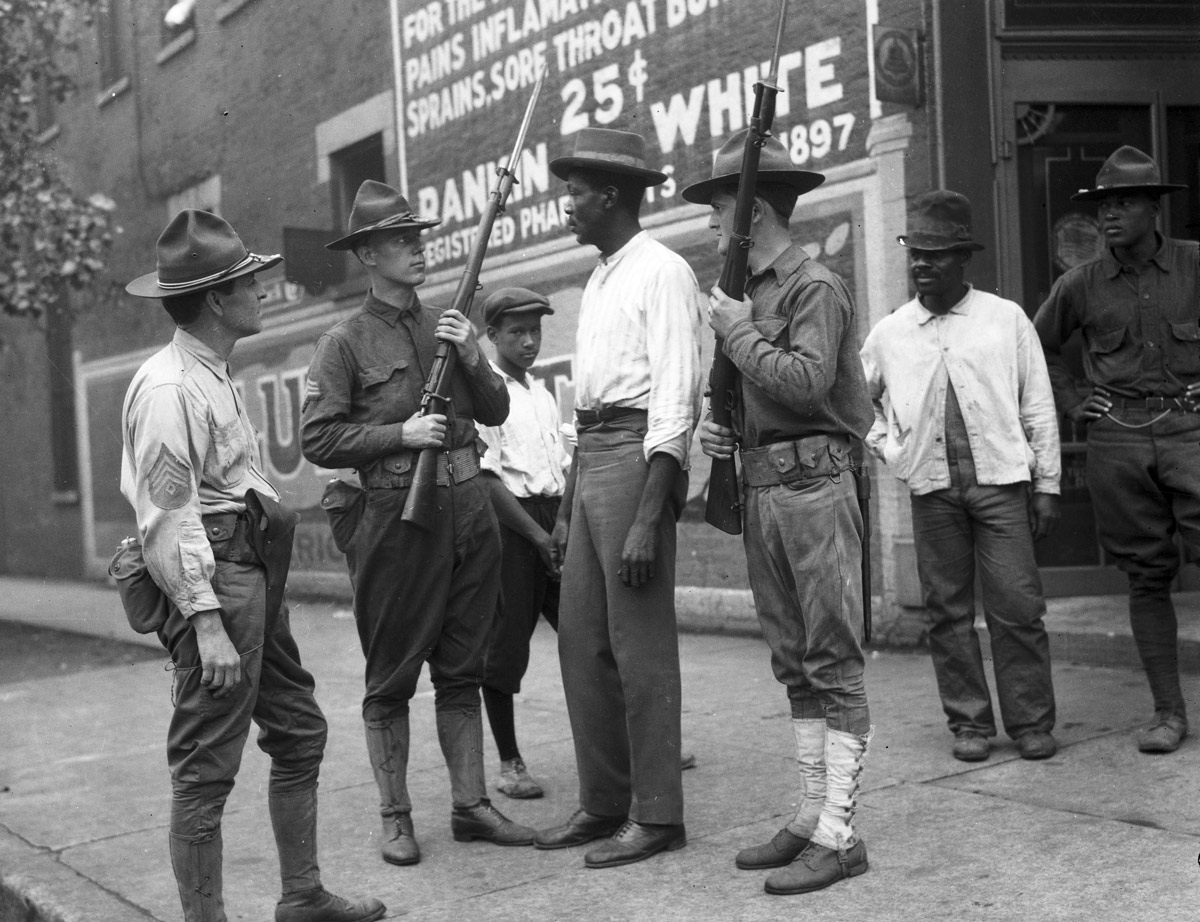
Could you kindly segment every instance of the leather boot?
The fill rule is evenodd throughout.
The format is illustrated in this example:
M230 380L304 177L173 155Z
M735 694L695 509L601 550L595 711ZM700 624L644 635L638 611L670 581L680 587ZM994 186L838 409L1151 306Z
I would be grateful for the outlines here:
M769 876L765 883L766 892L774 894L796 894L822 889L840 880L865 873L869 868L865 845L853 831L852 820L857 804L856 797L871 733L861 736L827 727L825 734L826 794L824 805L809 844L793 863Z
M420 862L420 850L415 838L411 817L411 802L407 789L406 778L409 747L409 723L407 714L384 721L367 721L366 726L367 748L380 796L382 824L381 854L385 861L398 865L411 865Z
M171 860L179 891L185 922L227 922L223 901L222 860L222 838L219 826L210 837L200 840L169 834L169 843Z
M322 885L316 854L317 808L317 793L314 787L286 794L270 792L268 796L268 806L280 864L281 890L284 897L295 892L312 890Z
M483 752L483 724L480 710L447 709L436 711L436 719L439 741L449 771L453 808L469 808L477 805L487 797Z
M738 868L749 870L783 867L791 863L808 845L824 805L826 793L825 760L825 722L824 718L808 719L793 718L792 724L796 741L800 783L799 788L798 808L793 820L767 843L743 849L736 856L735 863Z

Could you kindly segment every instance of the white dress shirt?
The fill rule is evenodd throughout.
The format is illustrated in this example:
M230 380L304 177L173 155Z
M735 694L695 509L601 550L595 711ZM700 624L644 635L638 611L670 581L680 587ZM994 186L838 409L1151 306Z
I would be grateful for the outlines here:
M703 300L693 271L680 256L641 231L610 257L601 259L589 278L581 300L574 367L576 408L589 409L619 406L648 410L648 429L643 445L647 460L656 450L673 456L687 469L691 438L701 410L702 392L700 357Z
M951 487L944 432L947 382L953 385L964 421L979 484L1000 485L1031 481L1034 492L1058 494L1061 466L1058 420L1044 355L1030 320L1018 304L969 287L967 294L944 315L932 314L915 298L878 323L866 338L861 355L876 418L865 443L916 496Z
M507 387L510 400L509 416L500 426L478 426L478 434L489 447L481 461L482 470L494 473L515 497L561 496L565 488L565 471L570 465L570 457L564 449L559 435L560 417L557 403L543 382L531 374L527 374L524 383L508 374L493 360L491 366L503 379Z

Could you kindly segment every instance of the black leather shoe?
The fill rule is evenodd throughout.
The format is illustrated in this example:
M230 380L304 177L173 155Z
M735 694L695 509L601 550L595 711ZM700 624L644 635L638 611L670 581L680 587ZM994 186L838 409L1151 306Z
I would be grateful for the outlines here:
M537 833L534 842L536 848L545 850L571 847L611 836L618 831L626 820L625 816L597 816L579 808L566 823Z
M459 841L483 840L506 846L522 846L532 844L536 831L530 827L518 824L508 819L494 807L488 799L484 798L475 806L463 808L455 807L451 817L451 829L454 840Z
M738 852L735 862L738 869L753 870L783 867L791 863L808 846L810 839L794 835L786 827L778 831L771 841L761 845L749 847Z
M585 854L585 866L595 869L620 866L638 862L664 851L674 851L687 845L685 825L657 825L641 824L628 819L613 836Z

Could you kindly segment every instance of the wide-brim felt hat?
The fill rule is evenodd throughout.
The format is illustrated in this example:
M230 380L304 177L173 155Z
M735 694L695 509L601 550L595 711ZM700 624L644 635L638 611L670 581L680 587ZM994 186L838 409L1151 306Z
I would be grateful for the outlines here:
M348 250L371 233L382 230L434 227L441 223L441 219L419 215L414 212L405 198L395 189L378 181L366 180L359 186L348 221L349 233L327 244L326 248L332 250Z
M1149 156L1135 147L1124 145L1112 153L1098 172L1094 188L1080 190L1071 196L1072 201L1095 201L1110 195L1126 192L1140 192L1155 196L1187 188L1186 184L1162 183L1161 173L1157 163Z
M645 141L640 134L615 129L585 128L580 130L576 136L573 155L553 159L549 165L551 172L558 178L565 181L573 169L586 169L638 178L647 186L656 186L666 181L668 174L647 167Z
M544 296L529 289L517 287L507 287L496 290L485 299L482 306L482 315L486 326L493 326L499 318L506 314L537 312L541 314L553 314L554 310L550 307L549 300Z
M757 180L758 185L778 185L790 188L799 196L819 187L825 180L824 174L795 168L785 146L775 136L769 136L762 147ZM684 200L697 204L710 204L714 194L723 188L737 185L740 179L747 128L733 134L718 151L714 159L711 178L687 186L681 193Z
M160 299L201 291L248 274L267 270L282 262L282 255L260 255L249 252L234 229L221 217L206 211L186 209L176 214L157 240L157 269L127 283L126 292L139 298Z
M970 202L964 195L948 190L933 190L919 197L908 214L908 233L896 237L899 243L907 248L933 251L959 249L981 250L985 247L973 239Z

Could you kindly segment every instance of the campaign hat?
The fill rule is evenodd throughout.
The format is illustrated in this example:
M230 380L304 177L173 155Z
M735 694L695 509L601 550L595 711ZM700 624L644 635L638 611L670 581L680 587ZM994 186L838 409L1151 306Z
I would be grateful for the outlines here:
M224 219L207 211L186 209L176 214L158 238L156 246L156 269L127 283L126 292L139 298L160 299L205 290L248 274L267 270L282 262L282 255L261 255L250 253L236 232Z
M983 250L983 245L973 240L970 202L964 195L950 190L938 189L925 193L916 200L909 212L907 224L908 233L897 237L900 244L908 248L933 251L958 249Z
M507 287L496 290L483 301L482 310L485 326L494 326L502 315L513 313L524 313L535 311L541 314L554 314L547 298L529 289L518 287Z
M349 250L371 233L382 230L413 228L425 229L436 226L442 222L439 218L427 217L415 213L404 196L390 186L374 180L366 180L359 186L348 221L349 233L325 245L331 250Z
M645 141L641 134L621 130L600 128L582 128L576 135L573 155L553 159L549 165L551 171L558 179L567 180L572 169L592 170L637 178L647 186L658 186L667 180L667 174L647 167Z
M1110 195L1125 192L1140 192L1155 196L1187 188L1186 185L1162 182L1160 169L1154 159L1135 147L1124 145L1113 152L1101 167L1097 175L1094 188L1080 190L1070 197L1074 201L1096 201Z
M785 146L775 136L768 136L761 150L757 181L759 185L783 186L793 191L798 196L813 190L824 182L825 176L820 173L795 168ZM684 200L697 204L710 204L714 194L722 188L736 186L740 178L746 138L749 128L734 133L720 148L714 158L711 178L687 186L681 193Z

